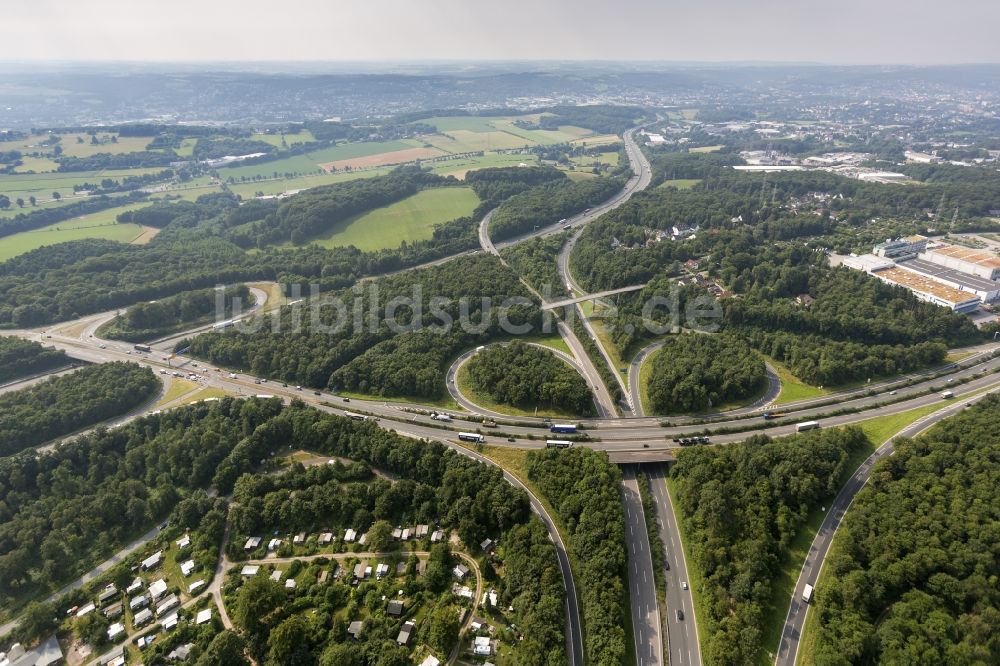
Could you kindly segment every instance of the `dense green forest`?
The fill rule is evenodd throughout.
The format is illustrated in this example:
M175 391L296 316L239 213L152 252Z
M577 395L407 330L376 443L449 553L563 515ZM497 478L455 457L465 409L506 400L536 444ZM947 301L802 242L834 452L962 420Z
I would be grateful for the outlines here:
M652 369L647 390L651 407L659 414L700 411L751 397L762 390L766 382L765 365L761 358L742 339L728 335L707 335L688 333L668 337L652 361Z
M542 109L547 113L539 120L539 125L546 129L557 129L562 125L573 125L583 127L600 133L619 134L641 122L646 113L642 108L631 106L603 105L599 104L580 106L555 106Z
M490 347L474 356L467 364L470 383L475 390L499 403L523 408L542 407L577 415L593 415L595 411L592 395L585 379L573 368L550 352L515 340L508 345Z
M70 360L63 351L43 346L39 343L12 337L0 337L0 384L8 383L13 380L65 366L70 365Z
M571 232L566 231L555 234L536 237L500 250L501 256L516 273L523 278L546 298L546 292L553 297L563 294L556 261L559 252Z
M511 306L507 316L514 325L529 325L536 333L541 325L541 311L530 302L530 295L511 272L494 257L483 255L456 259L445 264L405 274L385 277L361 289L350 289L323 298L344 302L345 307L324 306L318 311L319 329L309 316L302 316L289 307L266 317L257 332L245 333L232 330L202 334L192 341L190 353L219 364L304 385L384 395L437 397L445 394L444 374L452 359L466 349L505 336L499 317L499 306L510 297L525 298L525 304ZM413 298L420 308L416 314L408 307L398 310L396 323L385 320L386 306L397 297ZM377 311L379 319L355 321L353 298L357 297L361 312ZM431 299L446 299L438 304L436 312Z
M1000 575L997 528L1000 523L1000 421L1000 399L992 395L966 411L944 421L915 440L896 441L894 455L882 460L872 469L870 482L858 493L841 526L828 557L813 608L819 623L813 663L824 666L873 663L1000 664L1000 594L996 582Z
M89 568L93 563L170 513L185 493L208 486L218 465L233 451L239 441L282 409L277 401L241 401L229 399L213 403L204 403L139 419L123 427L109 430L99 429L78 439L72 446L60 447L43 455L26 454L0 459L0 595L18 596L55 587Z
M26 388L0 395L0 455L7 456L127 412L155 396L161 388L161 383L149 368L130 363L114 362L86 367L70 374L57 376Z
M479 198L490 208L498 205L508 198L526 191L534 187L550 183L568 181L565 173L553 167L496 167L477 170L467 173L464 182L473 188Z
M411 243L392 249L364 253L353 247L327 249L313 245L292 249L268 248L252 255L225 237L258 224L266 231L263 220L277 217L277 202L248 202L242 205L232 194L222 193L201 196L194 202L159 203L121 216L120 221L149 224L163 229L148 245L129 245L103 240L82 240L40 248L0 264L0 327L33 327L165 297L182 292L245 281L270 280L286 284L309 283L327 291L348 287L359 277L387 273L462 252L478 246L475 218L461 218L438 226L429 240ZM467 180L487 206L497 206L505 197L561 174L556 170L512 167L471 172ZM308 198L316 206L293 206L295 220L307 224L313 218L305 213L327 209L312 189ZM329 191L330 207L338 207L338 190Z
M626 656L626 635L623 626L628 622L624 522L621 494L622 477L619 468L608 462L606 453L584 448L573 448L564 450L550 449L530 452L527 457L527 474L554 507L569 536L568 548L576 562L576 581L584 627L586 661L595 664L623 664Z
M509 198L496 210L490 222L490 236L495 241L505 240L557 222L607 200L622 188L624 181L618 178L595 178L581 181L562 180L538 186Z
M136 342L151 340L188 329L199 323L206 323L214 317L221 320L231 317L234 312L234 303L239 302L241 311L245 312L254 305L254 297L247 285L240 285L220 291L214 288L184 292L159 300L133 305L99 330L100 337Z
M843 478L852 471L846 467L850 455L866 446L866 437L858 427L796 435L773 442L765 436L755 436L743 442L722 447L682 449L671 472L680 520L691 561L703 580L699 623L706 627L707 640L702 644L703 660L710 666L744 666L758 662L764 639L763 620L771 602L774 583L790 545L810 513L840 488Z

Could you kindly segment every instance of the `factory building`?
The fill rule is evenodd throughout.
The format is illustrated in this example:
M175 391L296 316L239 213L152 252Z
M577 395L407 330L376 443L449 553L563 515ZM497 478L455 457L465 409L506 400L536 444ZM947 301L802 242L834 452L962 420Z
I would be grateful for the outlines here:
M883 243L875 245L873 253L877 256L891 259L915 257L919 254L925 251L928 241L927 237L920 235L912 235L894 240L888 240Z
M1000 259L994 253L951 245L941 244L924 250L919 255L920 259L954 270L992 280L1000 280Z
M886 283L904 287L908 289L921 300L952 309L956 312L965 313L975 312L979 308L981 301L980 297L967 291L962 291L946 285L931 277L897 267L880 269L871 274Z
M888 268L894 267L895 263L893 260L871 254L863 254L865 255L849 256L843 258L841 264L846 267L864 272L871 273Z
M899 267L935 280L958 290L975 294L985 303L992 303L1000 301L1000 281L992 280L976 275L955 270L921 259L912 259L898 262Z

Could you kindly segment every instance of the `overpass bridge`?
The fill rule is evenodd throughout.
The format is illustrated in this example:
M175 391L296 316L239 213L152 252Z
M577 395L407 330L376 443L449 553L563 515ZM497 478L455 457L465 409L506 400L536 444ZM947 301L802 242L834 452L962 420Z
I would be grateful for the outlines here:
M610 463L622 465L654 463L666 463L671 464L676 461L676 449L664 449L659 449L617 450L611 450L607 451Z
M583 302L623 293L638 291L646 287L645 282L644 284L634 285L626 287L598 292L578 297L545 303L540 308L544 310L558 308Z

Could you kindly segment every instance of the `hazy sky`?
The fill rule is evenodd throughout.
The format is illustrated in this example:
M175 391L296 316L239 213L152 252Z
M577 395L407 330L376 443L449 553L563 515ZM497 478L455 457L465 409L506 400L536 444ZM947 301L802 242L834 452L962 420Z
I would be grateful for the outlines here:
M1000 62L1000 2L993 0L699 0L219 0L3 0L0 60L134 60L143 61L260 60L516 60L545 59L711 61L756 60L843 63L941 63Z

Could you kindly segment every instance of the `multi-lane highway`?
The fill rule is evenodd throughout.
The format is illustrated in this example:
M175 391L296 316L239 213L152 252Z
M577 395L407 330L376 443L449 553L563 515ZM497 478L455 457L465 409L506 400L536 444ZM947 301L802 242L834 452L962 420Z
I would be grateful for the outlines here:
M628 560L628 586L635 655L637 666L658 666L663 663L663 642L661 634L661 621L650 546L637 477L637 467L629 465L623 468L623 486L622 490L625 522L625 541Z
M697 621L680 531L666 484L666 469L664 465L656 465L648 468L648 476L655 509L659 540L665 555L664 574L666 585L665 595L667 640L667 648L669 652L669 663L678 666L699 666L701 662L700 648L698 638Z
M488 232L493 211L486 215L479 225L479 238L482 249L499 257L499 249L533 238L558 233L566 229L575 229L574 233L560 251L557 261L561 280L566 284L567 290L572 292L571 285L575 285L569 270L569 253L586 224L625 203L634 194L648 187L652 177L650 165L634 140L634 129L623 134L625 148L633 173L623 189L607 201L565 220L498 243L493 242ZM601 376L571 327L560 321L557 326L559 334L570 348L585 377L594 390L600 416L606 418L617 414L616 406ZM630 409L632 401L627 388L622 381L603 347L597 339L596 334L577 304L572 304L573 316L581 316L583 322L618 381L623 395L628 397L627 401ZM544 298L525 282L526 287L530 290L545 304Z

